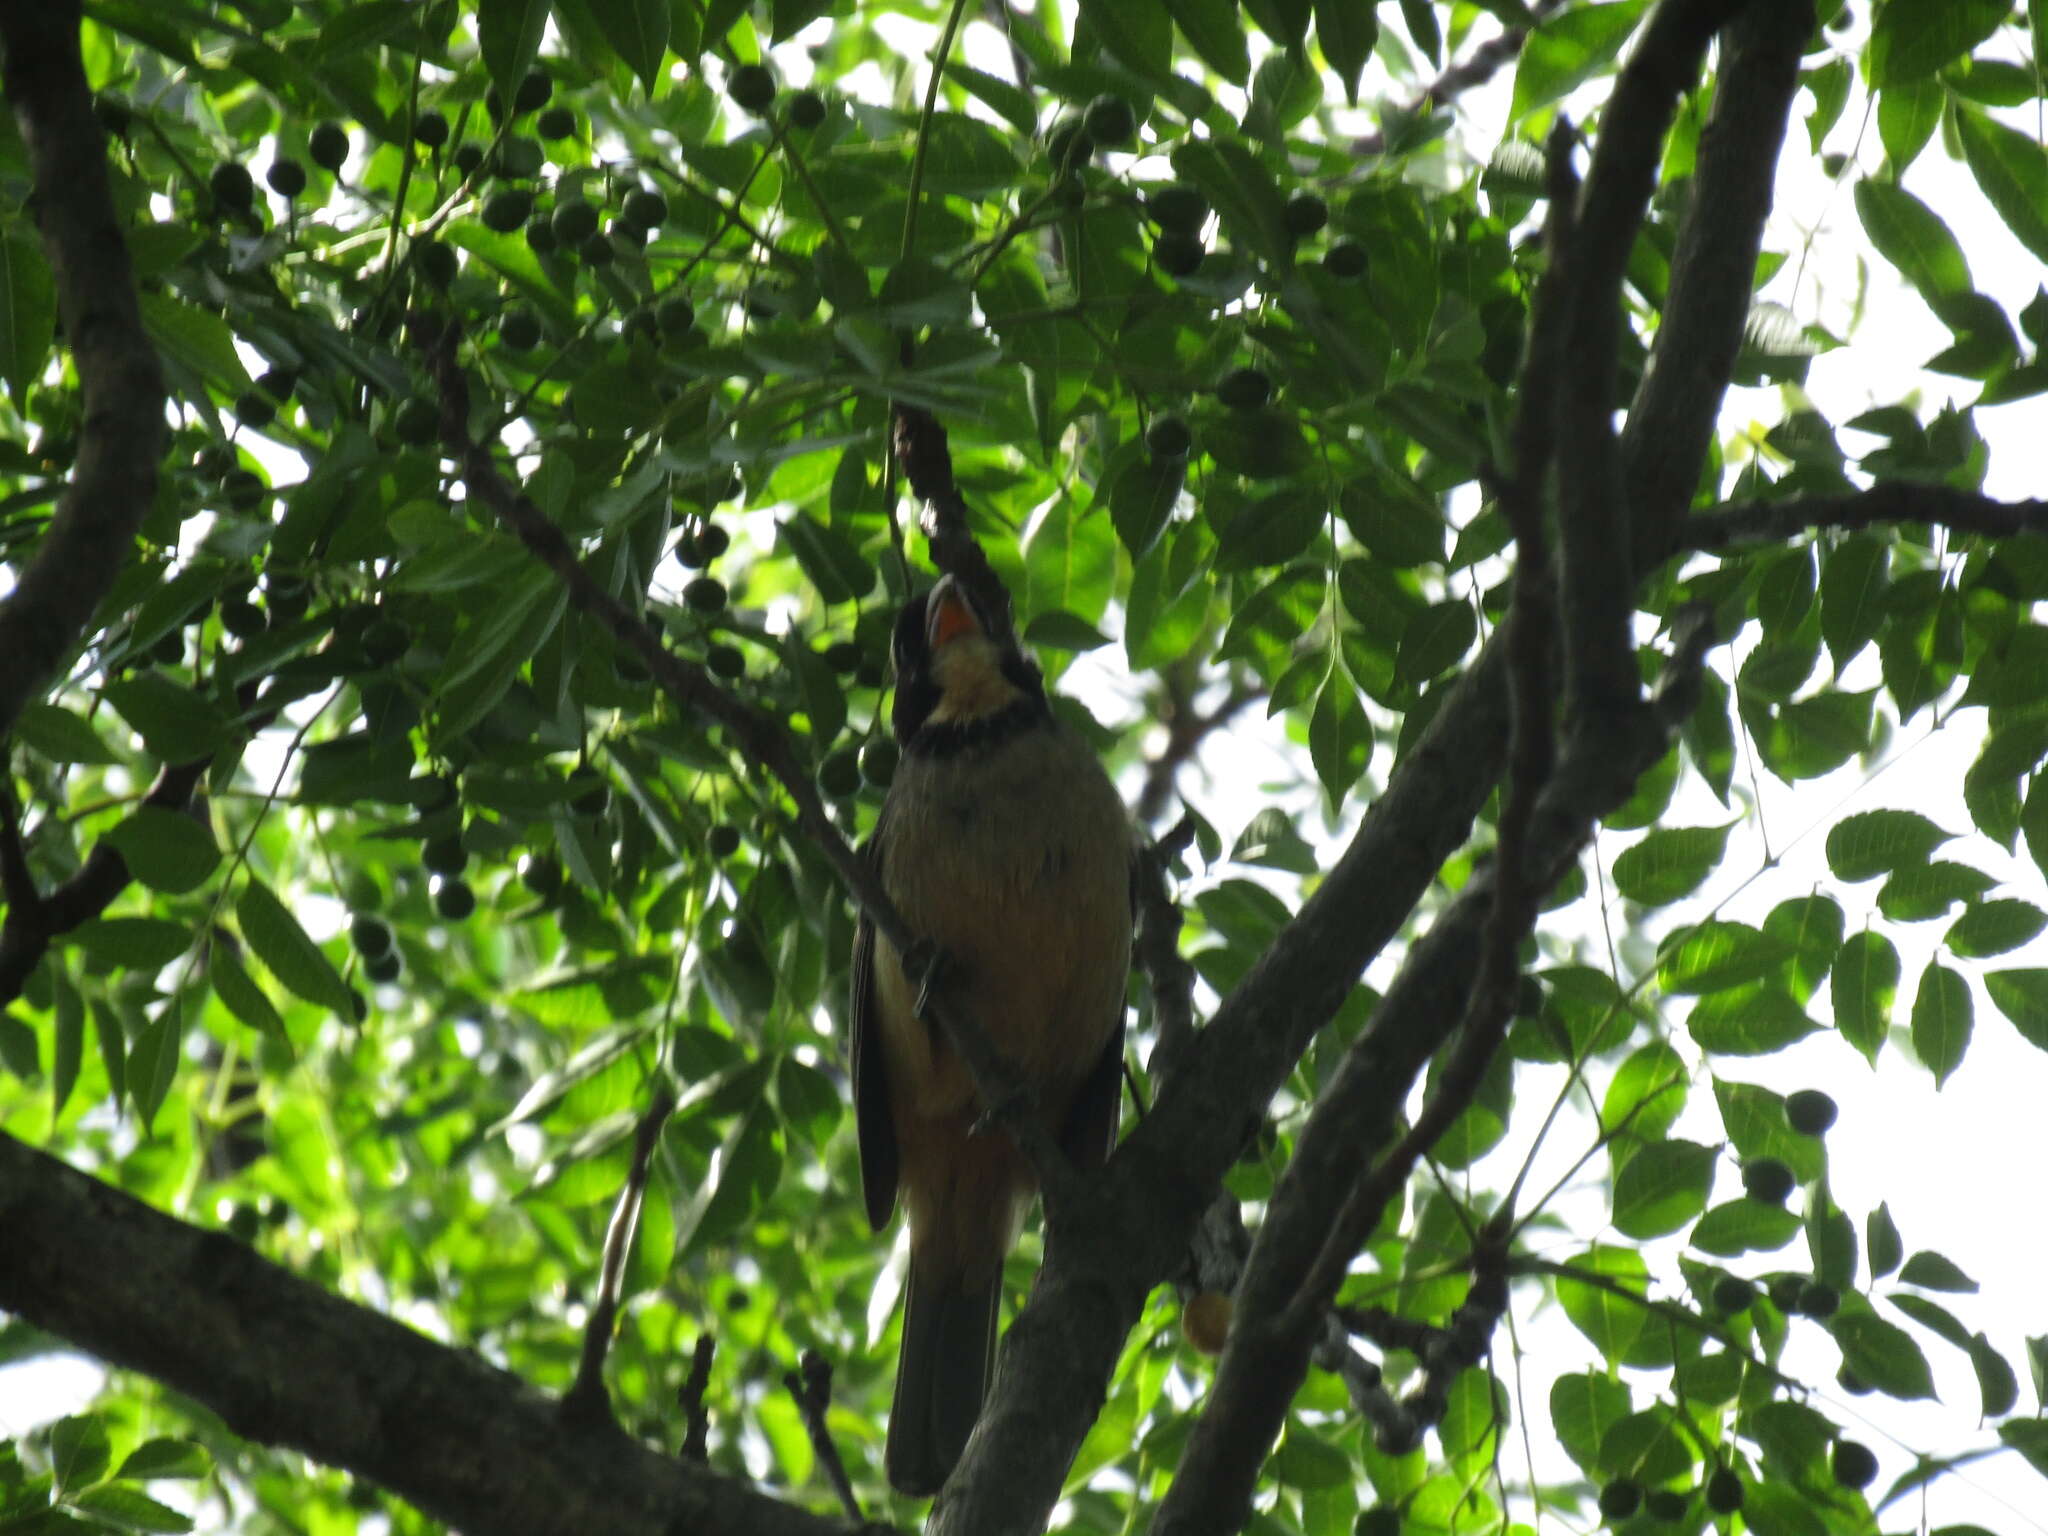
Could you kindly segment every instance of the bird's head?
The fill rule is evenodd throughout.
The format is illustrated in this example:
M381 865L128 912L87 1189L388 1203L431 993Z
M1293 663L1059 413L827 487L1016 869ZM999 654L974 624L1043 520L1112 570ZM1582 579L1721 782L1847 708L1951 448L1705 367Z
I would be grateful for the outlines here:
M891 719L898 739L906 743L928 725L967 728L1007 715L1022 705L1043 708L1043 682L1035 665L1019 650L1008 628L987 616L969 588L946 575L927 593L908 602L898 618L892 643L898 684Z

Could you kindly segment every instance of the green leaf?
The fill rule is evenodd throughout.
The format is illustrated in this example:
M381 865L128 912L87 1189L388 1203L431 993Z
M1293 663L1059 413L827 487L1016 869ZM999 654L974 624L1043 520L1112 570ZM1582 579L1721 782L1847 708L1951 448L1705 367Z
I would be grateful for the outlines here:
M183 924L162 918L128 916L88 920L72 930L71 937L98 963L144 970L157 970L182 956L191 941L191 931Z
M1613 1190L1613 1224L1625 1235L1641 1239L1665 1235L1693 1222L1705 1209L1718 1155L1713 1148L1679 1139L1648 1144L1632 1155L1615 1176Z
M239 925L250 946L282 985L304 1000L330 1009L346 1022L354 1019L350 991L323 951L266 884L251 875L244 887L235 907Z
M143 292L139 297L144 324L153 342L170 357L228 393L239 393L248 389L251 381L236 349L233 331L219 317L166 294Z
M1896 871L1879 891L1878 908L1886 918L1896 922L1926 921L1944 915L1953 905L1978 899L1996 882L1981 870L1951 861L1936 860L1924 865L1909 865Z
M1944 1255L1930 1251L1919 1251L1908 1258L1900 1272L1901 1281L1924 1289L1960 1293L1973 1293L1979 1290L1978 1284Z
M1284 200L1270 170L1244 146L1232 140L1203 140L1187 141L1173 151L1172 162L1176 173L1202 190L1216 210L1223 229L1233 242L1251 249L1271 265L1282 266L1290 262L1293 242L1286 229ZM1215 428L1204 431L1203 442L1214 450Z
M1744 1197L1715 1206L1703 1215L1690 1234L1690 1244L1702 1252L1730 1258L1751 1251L1775 1251L1786 1246L1798 1234L1801 1224L1799 1217L1787 1208Z
M1470 605L1452 598L1417 612L1403 628L1396 656L1395 679L1415 686L1425 683L1460 663L1477 639L1477 620Z
M48 358L55 334L56 300L53 278L39 242L25 233L14 232L0 239L0 371L18 407L24 403L26 389L39 377Z
M2034 138L2005 125L1974 108L1961 107L1954 118L1963 153L1983 193L2009 229L2037 259L2048 261L2048 154Z
M2011 13L2010 0L1890 0L1878 10L1872 26L1867 63L1870 83L1879 89L1935 72L1991 36Z
M481 55L502 96L509 101L533 65L549 18L549 0L477 0L477 22Z
M73 1090L82 1060L84 1003L67 970L55 968L52 977L53 1004L52 1115L61 1114Z
M1982 1414L1987 1418L1995 1418L2011 1412L2018 1400L2018 1384L2015 1372L1982 1332L1973 1335L1967 1347L1979 1382Z
M1645 906L1661 906L1690 894L1706 880L1723 858L1731 823L1719 827L1665 828L1653 831L1616 858L1612 871L1615 886L1625 898Z
M66 1416L50 1426L48 1455L56 1493L68 1496L99 1481L104 1477L110 1461L109 1439L103 1422L97 1414Z
M853 601L866 594L874 586L875 568L842 532L800 511L776 527L782 545L794 556L815 589L821 602L832 605Z
M1983 958L2008 952L2030 941L2048 924L2048 915L2030 903L2016 899L1997 899L1972 904L1952 923L1943 942L1958 958Z
M1682 1427L1668 1406L1661 1405L1629 1416L1612 1425L1602 1441L1599 1460L1601 1472L1614 1476L1630 1476L1646 1483L1658 1483L1685 1474L1694 1463L1690 1423Z
M1818 1179L1825 1169L1825 1154L1821 1141L1795 1133L1786 1120L1785 1097L1768 1088L1717 1076L1713 1082L1714 1094L1729 1140L1743 1161L1772 1156L1787 1165L1802 1185Z
M126 1480L195 1479L209 1476L213 1468L213 1459L204 1446L190 1439L158 1438L143 1443L126 1457L113 1477Z
M1884 936L1867 931L1847 936L1834 964L1831 982L1836 1026L1847 1041L1870 1060L1875 1061L1890 1026L1890 1015L1902 969L1896 948ZM2048 1013L2044 1013L2044 1026L2048 1026Z
M1898 185L1869 179L1857 182L1854 195L1861 221L1874 246L1940 314L1946 300L1960 298L1974 291L1971 275L1961 247L1945 223L1921 201Z
M1933 1073L1939 1088L1959 1065L1969 1043L1973 1025L1973 1003L1968 983L1960 974L1937 963L1930 963L1923 973L1912 1012L1911 1026L1914 1051Z
M2021 1454L2036 1471L2048 1478L2048 1418L2011 1420L1998 1426L2000 1441Z
M1126 67L1141 76L1154 79L1165 77L1170 72L1172 49L1172 20L1162 0L1079 0L1079 19L1093 31L1110 54Z
M1642 1256L1633 1249L1596 1245L1568 1266L1595 1279L1577 1279L1560 1276L1556 1282L1558 1300L1569 1318L1610 1363L1618 1363L1642 1332L1648 1313L1646 1302L1648 1271Z
M1359 701L1357 687L1344 665L1333 656L1315 696L1309 724L1310 756L1333 811L1362 776L1369 761L1373 740L1371 723Z
M1324 55L1344 86L1348 103L1355 107L1358 103L1358 89L1363 70L1378 39L1379 23L1373 6L1352 0L1315 0L1316 37Z
M1986 991L1996 1007L2019 1031L2023 1037L2040 1049L2048 1050L2048 969L2014 969L1984 974Z
M50 761L104 765L120 761L119 757L97 734L89 723L70 711L39 701L29 701L23 708L15 723L14 734L19 742Z
M1924 78L1891 86L1879 93L1877 114L1880 139L1887 155L1888 169L1894 178L1902 176L1924 147L1940 122L1947 95L1937 80Z
M1873 1279L1882 1278L1898 1267L1903 1250L1900 1236L1886 1204L1882 1203L1868 1217L1866 1223L1866 1245L1868 1262Z
M1590 1473L1598 1470L1600 1449L1608 1429L1632 1410L1628 1386L1601 1372L1588 1371L1559 1376L1552 1386L1549 1402L1551 1425L1560 1443L1579 1466Z
M1167 9L1194 51L1220 76L1242 87L1249 79L1251 67L1247 41L1234 0L1166 0Z
M1329 510L1326 500L1315 491L1302 486L1285 486L1238 510L1219 532L1216 560L1217 570L1232 571L1287 564L1305 552L1321 528Z
M1510 123L1567 95L1606 68L1617 57L1644 11L1642 0L1625 0L1621 3L1576 6L1548 18L1528 35L1517 68L1509 117Z
M190 815L144 804L106 834L106 838L121 854L133 876L151 889L180 895L201 886L218 865L220 856L209 825Z
M649 94L654 92L661 77L661 63L667 47L671 14L666 0L584 0L601 35L640 80Z
M1826 553L1819 576L1821 632L1838 673L1877 633L1884 618L1882 598L1888 584L1888 544L1868 533L1854 533Z
M1707 993L1740 986L1772 975L1794 952L1790 945L1743 924L1710 920L1674 936L1659 956L1658 981L1665 992L1684 995Z
M104 1484L81 1490L70 1500L72 1506L104 1523L124 1530L149 1533L185 1533L195 1529L191 1518L159 1502L137 1489L118 1484Z
M1687 1017L1687 1029L1702 1049L1714 1054L1748 1056L1773 1054L1818 1028L1794 997L1775 981L1715 989L1696 1003Z
M1830 1321L1830 1329L1842 1351L1844 1365L1865 1382L1892 1397L1903 1399L1932 1398L1934 1394L1930 1369L1917 1344L1904 1330L1868 1312L1846 1308Z
M1952 837L1920 813L1900 810L1876 810L1846 817L1830 829L1825 850L1829 866L1838 879L1851 882L1867 880L1905 866L1924 863L1933 850Z
M183 1005L186 994L182 991L167 997L131 1043L127 1071L127 1089L138 1120L145 1132L150 1130L174 1080L180 1061L184 1030Z
M108 684L103 691L108 702L138 732L150 754L171 764L192 761L211 755L228 739L231 727L227 718L210 697L174 683L162 674L151 670Z
M289 1043L283 1022L275 1007L256 981L249 975L233 945L217 940L208 947L207 976L221 1002L242 1024L278 1041Z
M1625 1126L1628 1135L1648 1142L1663 1136L1682 1111L1687 1099L1690 1073L1682 1057L1667 1042L1655 1041L1636 1050L1615 1072L1602 1103L1601 1123L1611 1132Z
M1110 515L1118 537L1134 560L1142 558L1156 543L1166 527L1183 488L1187 467L1184 459L1136 457L1116 477L1109 490Z
M1857 1237L1853 1223L1847 1215L1834 1205L1829 1191L1822 1185L1809 1193L1806 1223L1808 1246L1814 1279L1845 1291L1854 1285L1857 1265Z

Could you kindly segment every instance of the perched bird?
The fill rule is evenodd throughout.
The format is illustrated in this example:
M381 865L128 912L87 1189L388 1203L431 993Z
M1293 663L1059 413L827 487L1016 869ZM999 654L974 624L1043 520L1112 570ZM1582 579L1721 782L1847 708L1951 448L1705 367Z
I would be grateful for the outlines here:
M1044 1123L1076 1167L1100 1166L1114 1143L1119 1105L1126 983L1132 940L1130 825L1124 806L1089 746L1052 715L1038 668L950 576L905 606L894 631L896 690L891 719L903 755L866 853L911 930L943 954L945 995L957 999L1029 1091ZM993 1361L1002 1267L1036 1187L1032 1167L998 1124L975 1129L984 1112L966 1068L938 1026L915 1013L922 977L907 974L898 951L863 917L857 929L852 968L851 1063L867 1216L878 1231L888 1223L900 1189L911 1232L906 1307L885 1461L892 1486L916 1497L934 1494L956 1464L982 1406Z

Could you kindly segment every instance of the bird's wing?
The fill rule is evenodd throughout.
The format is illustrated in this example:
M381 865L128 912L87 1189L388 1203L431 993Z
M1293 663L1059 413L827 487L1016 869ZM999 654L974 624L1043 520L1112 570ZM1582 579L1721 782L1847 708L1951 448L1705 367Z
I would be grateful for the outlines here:
M1117 1020L1097 1059L1075 1095L1060 1137L1062 1150L1075 1166L1082 1169L1100 1168L1107 1160L1116 1143L1123 1079L1124 1007L1119 999Z
M878 1231L888 1223L894 1208L898 1178L898 1151L890 1106L885 1062L879 1033L882 1027L874 987L876 933L872 923L864 912L858 917L852 957L850 1012L850 1061L864 1196L871 1226ZM879 844L886 831L886 816L862 851L871 865L880 866Z

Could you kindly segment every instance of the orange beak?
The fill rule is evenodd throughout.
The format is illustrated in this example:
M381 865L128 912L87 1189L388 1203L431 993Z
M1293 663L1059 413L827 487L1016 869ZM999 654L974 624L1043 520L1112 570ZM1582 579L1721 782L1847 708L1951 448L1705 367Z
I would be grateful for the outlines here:
M935 586L928 599L927 624L927 641L930 651L935 652L952 641L965 635L982 633L982 625L952 578L946 576Z

